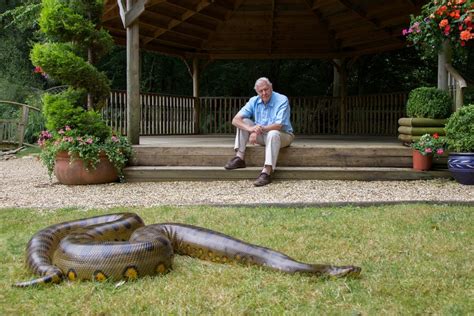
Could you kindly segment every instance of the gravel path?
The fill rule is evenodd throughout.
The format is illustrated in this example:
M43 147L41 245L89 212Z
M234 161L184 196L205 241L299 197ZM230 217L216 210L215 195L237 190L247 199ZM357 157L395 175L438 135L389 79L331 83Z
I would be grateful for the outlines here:
M80 186L67 186L58 184L55 179L51 182L48 177L46 169L34 156L25 158L5 160L0 160L0 208L16 207L48 209L54 208L75 207L87 209L92 208L106 208L119 206L191 205L196 204L219 205L259 205L263 204L284 205L288 204L303 205L352 204L368 204L406 202L431 202L440 203L457 202L474 205L474 186L465 186L449 180L397 181L322 181L315 180L293 181L278 181L262 188L255 188L251 181L172 182L116 183L102 185Z

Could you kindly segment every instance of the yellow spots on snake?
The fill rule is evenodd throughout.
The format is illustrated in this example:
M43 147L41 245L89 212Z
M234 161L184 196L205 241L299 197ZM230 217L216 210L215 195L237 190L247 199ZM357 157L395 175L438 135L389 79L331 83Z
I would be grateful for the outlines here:
M123 274L123 277L128 280L134 280L138 278L138 271L136 267L134 266L130 266L126 268Z
M77 280L77 274L75 270L73 269L69 269L67 273L67 277L70 281L74 281Z
M95 273L94 271L93 277L94 275L94 280L98 281L99 282L104 282L107 278L107 276L101 271L96 271Z
M160 274L164 274L167 270L166 266L162 263L158 264L158 265L156 269L156 272Z

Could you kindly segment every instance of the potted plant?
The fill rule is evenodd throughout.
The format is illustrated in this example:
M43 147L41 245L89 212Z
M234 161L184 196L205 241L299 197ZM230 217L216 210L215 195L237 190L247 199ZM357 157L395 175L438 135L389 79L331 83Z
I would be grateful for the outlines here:
M436 133L432 135L428 134L422 135L419 140L412 143L411 146L413 149L412 158L413 156L413 169L423 171L431 169L432 165L432 160L434 156L439 156L443 154L445 146L445 141Z
M459 183L471 185L474 184L474 104L470 104L462 107L449 118L445 128L447 145L449 150L448 164L448 168L453 176Z
M450 115L453 102L451 98L447 92L433 87L419 87L411 91L407 101L406 108L407 118L400 118L398 122L400 126L398 128L400 140L406 143L410 143L419 139L423 134L434 134L445 135L444 126L446 123L446 118Z
M101 1L74 0L43 0L39 21L40 30L44 37L43 42L34 44L30 56L36 72L70 86L67 90L58 94L45 94L42 99L47 131L42 132L39 140L42 151L41 157L50 174L54 171L59 182L66 184L104 183L116 180L121 175L121 171L131 154L131 148L127 140L119 135L115 135L102 119L98 111L105 103L110 91L109 81L104 73L98 71L93 64L108 52L113 44L111 36L102 28L97 25L102 15L103 5ZM110 168L116 174L109 174Z

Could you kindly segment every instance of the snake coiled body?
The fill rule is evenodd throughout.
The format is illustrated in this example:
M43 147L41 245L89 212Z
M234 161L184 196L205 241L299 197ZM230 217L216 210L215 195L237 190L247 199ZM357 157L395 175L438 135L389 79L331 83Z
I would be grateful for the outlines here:
M65 222L50 226L36 233L27 244L26 258L27 268L41 277L29 281L16 283L15 286L22 287L50 283L60 283L63 279L74 280L132 280L142 276L166 273L171 270L174 254L180 254L220 263L236 263L260 265L279 271L289 273L307 273L319 276L333 276L337 277L360 274L361 268L354 266L336 266L321 264L308 264L297 261L278 251L244 242L221 233L203 228L185 224L169 223L154 224L146 226L138 215L131 213L119 213Z

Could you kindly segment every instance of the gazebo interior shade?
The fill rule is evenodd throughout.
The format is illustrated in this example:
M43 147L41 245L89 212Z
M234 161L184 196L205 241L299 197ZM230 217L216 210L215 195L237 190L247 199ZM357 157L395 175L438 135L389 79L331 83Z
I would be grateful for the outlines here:
M395 0L383 1L367 0L176 0L144 0L145 9L138 19L141 49L160 52L185 58L230 59L313 58L339 58L379 52L401 48L407 44L400 32L408 26L410 14L418 13L423 1ZM126 45L126 32L120 16L117 0L106 0L103 22L119 45Z

